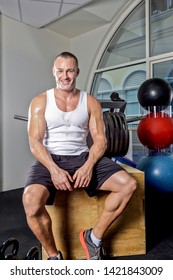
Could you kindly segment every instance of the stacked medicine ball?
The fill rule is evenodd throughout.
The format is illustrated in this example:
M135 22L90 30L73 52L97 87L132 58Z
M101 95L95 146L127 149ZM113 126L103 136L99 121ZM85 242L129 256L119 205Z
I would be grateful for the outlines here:
M145 177L147 185L153 188L159 189L160 191L173 192L173 155L165 151L173 142L173 119L171 115L172 111L167 109L172 108L170 107L172 99L172 93L170 85L164 80L159 78L152 78L145 81L140 87L138 91L138 99L140 104L147 112L145 116L141 120L138 125L137 131L138 137L140 141L149 151L148 155L141 158L137 165L137 168L145 172ZM167 113L169 110L171 113Z
M173 122L172 118L169 114L164 112L171 103L172 94L171 93L171 88L169 84L165 80L158 78L151 78L153 79L146 80L140 87L138 91L138 99L141 106L149 112L147 113L139 123L137 133L138 133L138 137L142 144L149 149L154 150L160 149L164 149L168 147L173 143Z

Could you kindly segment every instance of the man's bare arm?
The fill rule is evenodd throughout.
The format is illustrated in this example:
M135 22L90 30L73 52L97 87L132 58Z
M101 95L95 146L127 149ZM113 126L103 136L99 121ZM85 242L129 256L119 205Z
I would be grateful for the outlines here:
M88 160L89 164L90 164L94 166L97 161L103 156L106 150L107 146L107 141L105 133L105 127L103 119L102 109L100 104L94 97L90 96L88 98L89 109L90 115L89 125L89 129L91 136L93 140L93 143L90 149L89 154Z
M43 144L43 141L46 130L46 123L44 115L45 111L46 103L46 95L47 94L43 93L42 94L34 98L31 103L29 111L28 133L29 137L29 143L31 151L35 158L45 166L49 171L51 175L52 180L56 188L59 189L65 190L67 189L72 190L71 184L69 183L73 181L69 173L63 170L56 165L52 159L51 155L50 154Z
M93 143L89 151L89 155L87 160L75 173L73 177L74 182L75 180L74 188L79 188L88 186L91 180L93 171L93 168L96 163L104 154L107 146L107 142L105 134L105 128L102 114L102 110L100 104L94 97L90 96L88 96L88 100L89 122L89 128L91 136L93 140Z
M49 169L51 168L51 164L53 163L52 159L49 153L43 144L43 140L46 130L46 124L44 116L45 109L46 103L46 97L45 93L43 93L33 99L30 105L29 111L28 130L29 141L30 149L35 158L39 161L45 166Z

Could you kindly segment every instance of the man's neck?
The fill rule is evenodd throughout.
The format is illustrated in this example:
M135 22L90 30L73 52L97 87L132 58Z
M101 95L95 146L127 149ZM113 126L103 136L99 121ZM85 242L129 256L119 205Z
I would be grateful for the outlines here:
M55 88L55 94L56 96L60 96L65 99L68 99L73 97L79 94L79 90L76 88L72 89L74 90L68 91L57 88Z

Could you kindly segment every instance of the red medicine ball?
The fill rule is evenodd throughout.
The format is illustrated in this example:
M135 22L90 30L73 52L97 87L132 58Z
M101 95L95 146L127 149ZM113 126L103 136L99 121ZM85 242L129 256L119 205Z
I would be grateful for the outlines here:
M151 113L144 116L142 120L139 122L137 130L138 137L141 143L146 147L151 150L164 149L168 147L173 143L173 119L166 114L167 113L160 112L156 112L158 113Z

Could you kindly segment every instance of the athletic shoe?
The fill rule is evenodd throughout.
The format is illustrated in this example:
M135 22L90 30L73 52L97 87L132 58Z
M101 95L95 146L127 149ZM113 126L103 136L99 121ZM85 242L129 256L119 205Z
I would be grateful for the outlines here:
M56 256L52 256L48 257L47 261L48 260L63 260L63 257L61 252L59 251L58 255Z
M86 253L87 260L100 260L102 259L103 253L102 242L101 245L97 247L92 241L90 235L92 229L87 229L89 230L84 230L80 232L80 241L82 246Z

